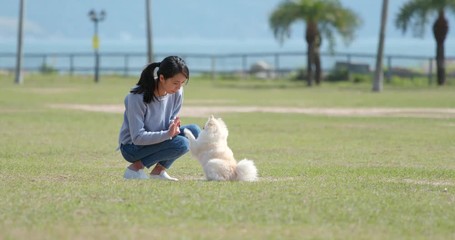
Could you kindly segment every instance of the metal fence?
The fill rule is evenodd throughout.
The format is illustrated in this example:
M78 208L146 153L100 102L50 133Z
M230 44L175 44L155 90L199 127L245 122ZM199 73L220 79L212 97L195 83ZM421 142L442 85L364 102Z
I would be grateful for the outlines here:
M206 74L214 78L220 75L224 75L248 77L252 75L271 78L282 77L306 67L306 52L272 52L268 53L209 54L180 54L187 62L190 67L192 74ZM89 74L94 72L95 60L95 53L29 53L23 55L23 69L28 72L57 72L61 74ZM435 74L435 58L426 56L390 55L384 55L384 65L386 81L395 75L412 78L426 76L431 85ZM128 76L138 76L147 62L146 53L105 52L100 54L100 73ZM348 73L373 73L376 59L375 54L339 53L321 53L321 59L323 66L323 72L326 74L340 66L345 66ZM7 72L14 72L16 55L12 53L0 53L0 71ZM170 54L157 54L153 58L161 59ZM455 57L446 57L448 63L455 62ZM454 77L455 73L449 71L447 76Z

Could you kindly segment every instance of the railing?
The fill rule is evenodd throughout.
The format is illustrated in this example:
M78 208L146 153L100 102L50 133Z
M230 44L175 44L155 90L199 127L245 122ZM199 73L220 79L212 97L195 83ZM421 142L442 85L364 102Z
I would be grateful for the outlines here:
M267 64L270 69L266 69L274 78L306 67L306 52L282 52L272 53L247 53L225 54L180 54L187 62L192 73L208 74L214 79L220 74L235 74L247 77L253 73L252 68L255 63L262 62ZM86 74L94 72L94 53L28 53L23 55L23 70L30 72L38 72L53 71L65 74ZM133 75L138 76L147 62L146 53L133 53L112 52L108 53L100 53L100 74L114 74L128 76ZM435 72L435 58L426 56L392 55L384 55L385 76L388 81L399 69L419 69L419 71L405 73L410 77L426 76L431 85ZM342 53L320 53L324 72L329 72L339 63L343 63L349 66L362 65L372 73L370 66L375 66L376 56L372 54ZM12 53L0 53L0 71L13 72L16 55ZM156 54L154 59L161 59L169 54ZM455 57L446 57L447 62L455 61ZM348 73L355 72L354 68L347 67Z

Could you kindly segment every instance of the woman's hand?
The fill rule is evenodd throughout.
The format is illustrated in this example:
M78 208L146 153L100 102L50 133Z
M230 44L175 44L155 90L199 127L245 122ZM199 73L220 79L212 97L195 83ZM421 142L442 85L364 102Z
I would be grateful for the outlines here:
M180 132L180 126L181 122L179 117L177 117L172 121L171 122L171 123L169 127L169 133L171 137L173 137L179 134Z

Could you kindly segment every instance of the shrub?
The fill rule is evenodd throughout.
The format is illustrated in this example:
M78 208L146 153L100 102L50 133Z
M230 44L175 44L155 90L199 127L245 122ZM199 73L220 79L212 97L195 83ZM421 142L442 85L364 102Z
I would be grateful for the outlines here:
M45 63L43 63L40 67L39 69L40 73L45 74L51 74L56 73L59 71L54 67Z
M336 68L329 72L330 73L326 76L325 80L330 82L343 81L347 81L348 79L348 73L347 69L341 68Z

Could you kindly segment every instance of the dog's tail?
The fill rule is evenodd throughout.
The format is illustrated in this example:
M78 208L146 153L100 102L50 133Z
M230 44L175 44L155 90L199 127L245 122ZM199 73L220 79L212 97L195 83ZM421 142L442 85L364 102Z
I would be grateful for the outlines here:
M256 181L258 178L258 173L257 169L252 160L244 159L240 161L239 161L237 165L235 170L236 174L236 180L241 181Z

